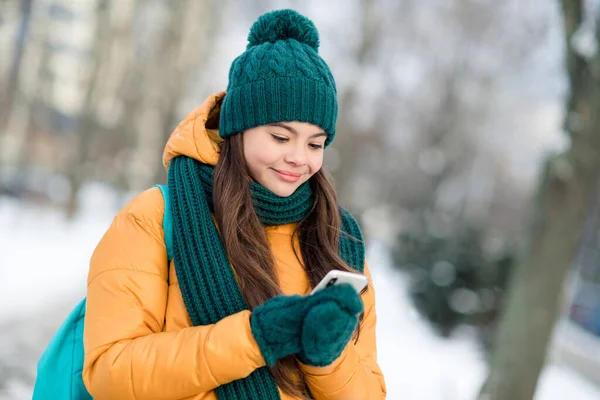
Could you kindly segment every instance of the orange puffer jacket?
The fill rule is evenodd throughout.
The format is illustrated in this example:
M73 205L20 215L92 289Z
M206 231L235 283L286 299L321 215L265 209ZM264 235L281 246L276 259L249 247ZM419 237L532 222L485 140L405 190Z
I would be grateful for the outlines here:
M93 253L88 279L87 306L84 337L85 355L83 378L86 386L95 400L140 399L217 399L214 388L247 376L257 368L264 366L265 362L250 329L250 311L239 312L208 326L192 326L183 301L173 263L168 266L162 226L164 204L160 189L154 188L141 193L119 212ZM383 376L377 362L375 331L376 319L373 283L363 297L365 312L358 343L351 341L338 359L325 368L299 365L315 399L346 400L384 399L386 390ZM163 157L165 168L177 155L185 155L214 166L218 160L220 139L217 129L209 129L217 118L224 91L210 97L179 124L167 143ZM266 227L267 234L276 262L276 269L282 290L286 294L307 294L311 289L308 279L292 248L291 238L295 224ZM280 391L282 400L292 400L291 396ZM364 271L371 281L368 265Z

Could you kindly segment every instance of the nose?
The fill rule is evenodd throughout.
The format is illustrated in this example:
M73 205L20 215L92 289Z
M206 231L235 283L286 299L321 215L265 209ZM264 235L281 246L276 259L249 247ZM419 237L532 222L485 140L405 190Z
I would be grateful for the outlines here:
M307 157L306 150L302 146L299 145L295 146L290 146L287 153L286 153L284 158L286 162L295 166L302 166L307 164Z

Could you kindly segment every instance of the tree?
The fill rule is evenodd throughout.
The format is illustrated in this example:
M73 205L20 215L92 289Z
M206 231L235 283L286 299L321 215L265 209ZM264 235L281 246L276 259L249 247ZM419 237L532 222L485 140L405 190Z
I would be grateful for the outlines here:
M431 210L429 212L415 215L412 226L400 235L393 252L395 263L411 275L410 294L416 309L429 321L437 333L443 337L448 337L459 324L469 324L476 327L484 344L488 344L488 332L492 326L503 300L502 291L505 287L505 282L513 264L513 257L510 247L489 251L485 245L486 233L485 226L475 226L472 221L448 221L439 211ZM446 226L440 230L440 224Z
M583 0L561 0L564 19L564 31L566 42L566 63L570 87L570 92L566 106L565 129L570 138L570 146L565 152L549 157L541 175L537 192L532 205L532 218L527 241L511 281L506 307L501 318L490 362L490 373L480 392L479 400L531 399L534 395L538 377L545 361L547 345L558 313L563 284L570 267L600 175L600 116L596 111L600 105L600 82L597 78L597 72L600 65L600 54L584 55L577 52L573 38L584 19ZM600 37L600 29L596 28L595 41Z
M20 2L20 12L21 16L17 35L15 36L14 54L11 60L5 87L3 95L0 99L0 126L5 126L5 120L9 114L18 85L20 73L22 70L22 63L26 40L30 29L30 23L32 11L32 4L33 0L24 0Z
M73 216L78 208L77 200L79 189L89 179L107 180L122 190L141 190L165 179L165 174L160 158L163 146L179 118L182 103L193 91L193 71L202 70L209 58L215 37L220 25L220 10L215 0L181 1L174 5L145 3L134 0L112 4L100 0L96 8L98 22L91 51L89 77L83 88L85 94L71 149L69 161L63 168L72 188L66 209L69 216ZM164 16L164 22L155 24L140 23L141 31L134 32L136 13L157 12ZM115 161L107 167L99 167L107 158ZM208 80L210 75L206 74L204 81Z
M98 70L101 66L102 60L106 60L110 47L110 35L103 35L102 32L107 30L110 25L109 2L105 0L98 0L95 10L97 19L95 36L95 41L91 50L91 57L89 74L90 78L85 84L85 94L81 110L78 117L76 131L73 137L74 145L71 150L68 165L66 169L66 175L70 184L69 198L66 207L66 213L69 218L73 218L79 209L78 198L79 190L87 178L85 164L89 156L91 138L94 133L93 126L93 116L96 105L98 87L102 84Z
M27 147L31 139L34 101L40 98L39 92L43 89L45 77L43 73L49 54L47 43L49 20L48 6L43 2L34 2L25 6L23 18L26 29L22 27L23 33L18 37L17 56L14 62L13 72L10 77L14 82L9 82L6 103L6 107L3 107L0 130L0 167L5 168L4 175L13 180L28 161Z
M521 194L515 179L510 178L502 161L502 148L489 145L490 138L511 128L505 124L506 103L498 89L514 74L532 68L524 60L532 58L519 55L535 48L546 31L546 25L529 23L526 15L516 14L513 4L486 3L466 1L443 10L442 19L453 22L461 28L447 32L444 43L461 43L469 50L437 58L430 56L428 72L429 87L409 106L411 127L416 133L409 151L399 157L390 152L378 160L396 160L397 184L388 185L387 202L399 204L405 216L400 224L400 234L394 244L395 265L411 274L411 295L417 309L442 336L449 336L458 324L475 325L486 350L503 302L507 276L513 265L513 232L520 230ZM514 40L497 41L498 33L507 31L507 19L515 26L509 35L514 39L525 27L537 33L514 46ZM478 63L492 50L496 60L492 67ZM427 33L419 40L427 53ZM520 59L517 71L514 58Z

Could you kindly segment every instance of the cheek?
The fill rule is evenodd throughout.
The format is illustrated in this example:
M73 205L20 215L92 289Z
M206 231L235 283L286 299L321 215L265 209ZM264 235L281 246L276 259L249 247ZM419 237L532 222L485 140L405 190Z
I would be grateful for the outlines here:
M245 148L246 161L250 168L251 169L255 169L271 165L277 158L277 154L275 150L272 145L263 141L262 143L253 143Z
M310 173L311 177L313 175L321 169L323 164L323 152L320 152L320 153L312 155L309 159L309 165Z

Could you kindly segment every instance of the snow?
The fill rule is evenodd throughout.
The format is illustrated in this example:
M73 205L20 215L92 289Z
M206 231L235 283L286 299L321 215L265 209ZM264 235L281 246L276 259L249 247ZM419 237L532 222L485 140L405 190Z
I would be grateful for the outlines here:
M367 250L370 268L372 272L376 296L376 303L378 319L377 332L379 362L384 374L388 388L388 399L442 399L447 400L474 399L479 386L485 377L484 361L471 335L465 332L447 340L435 335L420 317L412 306L406 290L408 283L406 278L392 270L384 248L377 245L371 245Z
M474 400L486 376L487 370L482 354L479 350L472 334L468 329L462 329L449 340L436 336L419 316L412 306L406 290L408 282L406 278L392 269L390 261L384 248L376 244L370 246L367 251L376 293L378 321L377 329L378 341L378 358L386 378L389 399L440 400ZM600 399L600 389L566 366L550 363L543 371L538 384L535 400L555 400L574 399L583 400Z
M0 321L35 312L41 308L41 300L44 304L63 301L84 295L89 262L92 251L111 221L112 215L101 205L112 204L110 197L105 196L104 201L95 200L92 204L88 204L88 212L81 216L73 223L69 223L60 212L17 203L13 200L0 197L0 247L3 251L1 272L3 277L3 289L0 293ZM97 213L90 209L92 205L96 205ZM18 308L10 306L16 303L20 304ZM96 191L89 187L88 192Z
M35 372L35 363L51 334L71 307L84 295L88 261L94 247L110 223L115 210L114 204L123 203L109 191L100 186L91 186L85 193L84 210L73 223L68 223L58 212L0 197L0 246L2 257L1 272L4 279L0 293L0 324L12 328L0 334L0 359L8 360L13 378L3 388L0 380L0 399L22 400L31 397L29 383L12 372L18 368L26 369L31 378ZM474 399L486 373L485 363L470 330L462 329L449 340L436 336L414 310L407 295L407 279L392 269L384 247L374 242L367 250L376 290L378 321L377 331L378 337L379 361L386 378L389 399L443 400L459 400ZM600 390L568 367L551 363L545 369L540 380L535 400L562 400L569 397L583 400L600 398ZM16 349L29 349L29 357L26 361L22 351L18 354ZM10 364L12 358L23 365Z

